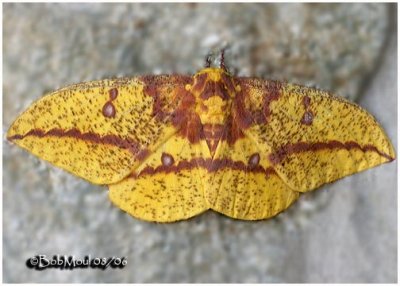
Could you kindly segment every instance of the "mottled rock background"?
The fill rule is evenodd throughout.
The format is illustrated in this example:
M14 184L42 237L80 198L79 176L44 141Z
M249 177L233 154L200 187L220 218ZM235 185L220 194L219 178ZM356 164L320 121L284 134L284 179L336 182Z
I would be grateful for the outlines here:
M397 161L350 177L305 195L289 210L273 219L256 222L238 221L210 212L190 220L172 224L156 224L139 221L112 206L107 197L107 189L90 184L42 161L3 140L3 282L397 282ZM240 75L259 76L318 86L353 99L374 114L397 147L397 23L396 6L384 4L85 4L3 4L3 138L8 127L21 111L46 92L68 84L114 76L177 72L192 73L202 67L206 53L228 46L227 61L232 71ZM61 271L57 270L34 271L25 266L26 259L37 254L62 254L82 257L89 254L96 257L123 256L128 258L128 265L123 269Z

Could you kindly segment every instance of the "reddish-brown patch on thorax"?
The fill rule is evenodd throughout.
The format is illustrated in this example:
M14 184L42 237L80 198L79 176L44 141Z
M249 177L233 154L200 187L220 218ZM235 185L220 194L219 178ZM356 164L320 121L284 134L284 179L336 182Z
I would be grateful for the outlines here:
M194 80L195 82L192 88L192 92L200 95L201 100L206 100L213 96L217 96L224 100L229 100L236 92L234 81L233 77L229 76L224 70L220 69L215 69L209 68L208 71L202 71L194 76Z
M199 74L194 76L193 78L194 82L191 88L191 92L193 93L197 93L196 92L200 93L204 90L207 80L207 74L205 73L201 74Z
M201 93L201 97L203 100L207 100L209 98L213 96L218 96L224 100L228 100L230 97L228 92L222 84L222 82L220 81L216 82L212 81L207 81L205 84L203 91Z

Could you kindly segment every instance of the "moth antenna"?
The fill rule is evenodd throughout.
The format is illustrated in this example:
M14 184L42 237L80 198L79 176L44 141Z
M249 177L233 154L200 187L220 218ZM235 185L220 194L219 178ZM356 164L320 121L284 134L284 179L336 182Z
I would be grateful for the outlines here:
M211 67L212 57L212 53L211 53L207 54L207 55L205 59L205 68L209 68Z
M221 48L220 64L220 68L224 70L224 71L228 71L227 70L225 63L225 48L223 48L222 50Z

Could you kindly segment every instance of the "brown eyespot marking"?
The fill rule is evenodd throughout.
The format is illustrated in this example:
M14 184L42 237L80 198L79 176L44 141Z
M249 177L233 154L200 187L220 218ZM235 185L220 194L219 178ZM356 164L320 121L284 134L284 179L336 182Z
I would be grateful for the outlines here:
M113 79L80 84L61 89L36 102L19 117L8 130L7 139L38 156L95 184L108 185L110 201L133 216L147 221L170 222L189 218L211 209L236 219L255 220L270 218L287 209L303 193L357 172L394 160L395 154L390 141L381 127L373 117L355 104L339 99L319 90L265 79L233 76L229 74L222 55L220 68L211 67L211 61L207 60L207 67L193 76L177 75L152 75L135 78ZM93 93L98 93L101 104L93 104ZM104 118L115 118L117 114L119 120L110 120L104 125Z
M260 160L260 155L257 153L255 153L251 155L248 161L248 164L250 168L256 167L259 164Z
M115 100L117 98L118 94L118 90L116 88L112 88L109 92L110 100Z
M114 104L113 106L112 101L116 99L118 95L118 90L115 88L113 88L109 90L109 96L110 100L106 102L106 103L103 107L102 112L105 117L110 118L114 118L116 114L116 110Z
M301 123L307 125L311 125L313 122L314 116L312 112L308 111L306 111L303 116L302 121L301 119Z
M310 97L306 96L304 96L303 101L303 103L305 110L304 114L301 120L301 123L305 125L310 125L313 123L314 115L309 109L310 104L311 100Z
M162 153L161 160L163 165L166 166L172 166L174 163L174 159L171 155L166 153Z
M114 106L111 102L107 102L103 107L102 112L104 116L110 118L114 118L116 114L116 111Z

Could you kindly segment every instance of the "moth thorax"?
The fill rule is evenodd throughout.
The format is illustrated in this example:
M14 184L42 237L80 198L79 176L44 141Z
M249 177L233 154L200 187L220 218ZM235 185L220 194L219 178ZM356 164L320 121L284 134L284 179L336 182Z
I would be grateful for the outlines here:
M194 96L196 100L196 112L200 117L202 124L224 124L229 115L231 103L237 92L233 79L225 70L218 68L206 68L197 73L194 77L194 82L192 86L187 86L187 88Z
M200 118L202 124L224 124L230 112L231 100L224 100L218 96L212 96L205 100L201 99L197 101L196 111Z

